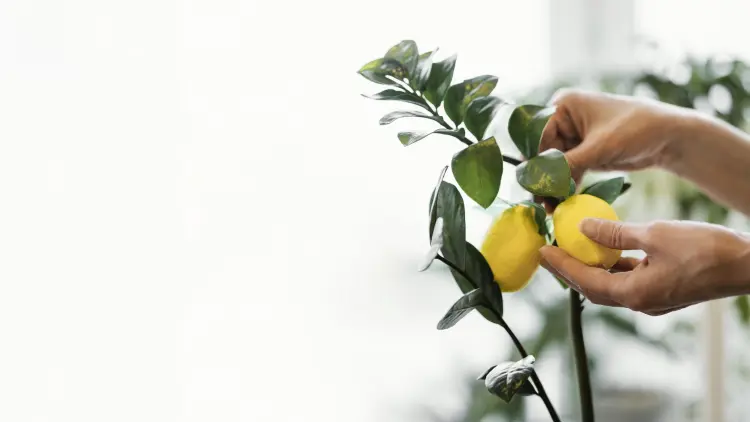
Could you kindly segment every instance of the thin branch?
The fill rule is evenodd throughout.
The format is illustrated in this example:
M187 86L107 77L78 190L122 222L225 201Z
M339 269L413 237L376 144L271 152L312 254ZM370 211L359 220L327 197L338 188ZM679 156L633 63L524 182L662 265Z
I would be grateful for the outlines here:
M560 419L544 388L542 383L535 370L532 370L531 377L540 397L544 403L553 421L554 422L560 422ZM488 308L500 322L500 324L511 338L516 348L524 359L528 354L520 341L499 313L495 310L491 308ZM444 263L449 267L454 270L462 276L471 284L473 288L477 288L478 284L461 269L450 261L446 259L441 255L437 255L436 259Z
M569 297L570 299L570 322L575 361L576 366L580 401L582 422L595 422L594 414L588 362L585 346L581 321L582 305L579 293L575 289L570 289Z

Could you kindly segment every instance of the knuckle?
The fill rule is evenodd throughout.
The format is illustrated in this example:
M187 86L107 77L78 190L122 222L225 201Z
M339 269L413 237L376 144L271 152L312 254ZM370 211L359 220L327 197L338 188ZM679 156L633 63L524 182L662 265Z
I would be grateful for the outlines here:
M583 95L583 93L580 89L572 88L561 88L554 94L553 99L553 103L558 105L562 104L573 103L577 102Z
M623 235L622 230L622 225L618 224L614 224L611 230L609 235L611 244L616 247L620 247L622 244L622 237Z

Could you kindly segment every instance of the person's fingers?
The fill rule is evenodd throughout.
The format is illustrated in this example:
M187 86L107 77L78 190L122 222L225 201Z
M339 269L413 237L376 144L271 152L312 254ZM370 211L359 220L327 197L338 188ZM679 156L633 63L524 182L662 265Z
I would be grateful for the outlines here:
M555 276L568 286L568 287L581 293L580 287L576 285L569 281L563 276L551 265L542 258L541 264L544 268L548 270L553 276ZM587 298L594 304L610 306L617 307L622 307L621 304L606 298L599 296L594 295L589 292L589 296Z
M584 295L589 298L594 298L602 303L614 302L617 303L623 303L619 299L620 290L618 287L622 274L612 274L602 268L591 267L572 257L559 248L551 246L544 246L539 250L545 263L545 268L551 267L563 278L568 281L570 286Z
M585 171L591 169L597 169L599 165L598 149L593 142L583 142L564 153L569 166L574 180L578 181Z
M608 248L624 250L642 249L645 236L645 226L638 224L591 218L585 218L580 224L580 229L582 233L592 240Z
M625 272L634 270L637 266L641 264L642 260L636 258L630 257L621 258L617 263L616 262L610 270L618 272Z

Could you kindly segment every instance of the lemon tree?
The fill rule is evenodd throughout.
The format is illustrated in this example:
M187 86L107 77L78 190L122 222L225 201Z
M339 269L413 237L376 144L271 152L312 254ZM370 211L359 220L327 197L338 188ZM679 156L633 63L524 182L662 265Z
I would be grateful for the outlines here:
M519 291L529 284L540 265L540 247L552 242L587 265L609 268L620 258L620 252L594 243L579 231L578 225L583 218L594 217L616 220L617 216L610 204L630 187L622 177L596 183L578 192L564 154L557 150L539 151L541 139L549 120L556 113L553 107L511 104L492 94L499 80L493 75L475 76L453 83L456 66L456 54L438 61L436 50L420 53L415 41L405 40L388 49L383 57L369 61L358 72L363 78L388 88L365 97L376 100L403 103L412 109L392 111L379 119L382 126L406 119L418 119L434 125L432 129L401 131L396 136L404 147L443 135L459 141L462 147L449 159L451 172L457 186L446 179L448 167L443 168L429 199L429 249L419 266L420 271L428 270L436 259L448 267L462 295L447 311L436 326L442 330L455 326L462 318L476 310L489 321L503 328L522 357L520 361L503 363L489 369L481 376L489 391L508 402L516 396L536 395L542 399L553 421L560 420L534 368L535 357L529 355L504 318L504 294ZM463 194L485 209L497 202L505 166L515 166L515 179L529 194L559 204L551 217L539 204L529 201L512 204L489 225L479 249L466 240L466 217ZM575 355L583 422L593 422L593 410L580 315L582 311L581 298L575 290L569 290L572 342ZM503 107L511 108L507 122L507 131L517 150L518 158L503 153L489 129Z

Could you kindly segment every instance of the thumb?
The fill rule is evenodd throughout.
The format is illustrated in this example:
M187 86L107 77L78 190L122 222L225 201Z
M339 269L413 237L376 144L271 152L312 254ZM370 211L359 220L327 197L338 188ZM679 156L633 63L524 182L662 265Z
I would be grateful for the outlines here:
M579 226L581 232L590 239L606 247L614 249L625 250L642 249L644 230L643 225L593 218L584 218Z

